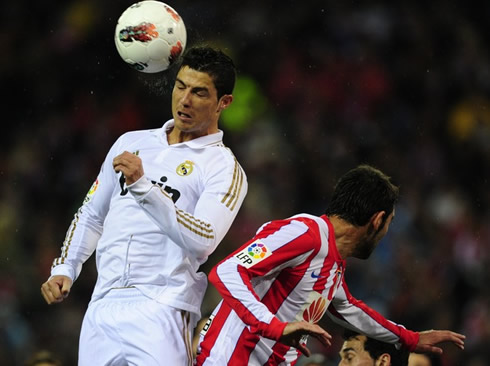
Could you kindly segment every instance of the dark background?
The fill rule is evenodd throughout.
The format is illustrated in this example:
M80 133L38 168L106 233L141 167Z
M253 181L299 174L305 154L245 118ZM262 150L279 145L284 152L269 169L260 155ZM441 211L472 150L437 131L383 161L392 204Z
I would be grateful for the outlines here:
M341 174L360 163L371 163L386 172L401 186L401 198L391 230L369 261L348 260L347 278L352 294L408 329L451 329L467 335L465 352L444 344L444 365L489 366L490 322L489 257L490 235L490 109L489 35L490 5L459 1L395 2L365 1L177 1L169 2L183 17L188 30L188 46L203 43L223 48L234 59L239 70L234 106L221 119L225 143L230 146L248 174L249 194L229 234L202 269L206 272L220 259L250 237L263 222L303 212L322 214L334 183ZM132 70L119 58L112 39L117 19L132 1L28 1L1 2L0 65L3 115L0 138L0 365L20 365L36 350L47 349L57 353L67 366L76 364L79 328L97 275L91 258L64 304L47 307L40 294L40 285L48 278L51 261L58 255L68 225L92 183L110 146L120 134L129 130L159 127L170 117L171 72L146 75ZM336 337L334 346L326 350L312 343L315 351L324 353L333 365L341 343L340 330L326 320L321 323ZM220 297L210 287L202 308L204 315L213 309Z

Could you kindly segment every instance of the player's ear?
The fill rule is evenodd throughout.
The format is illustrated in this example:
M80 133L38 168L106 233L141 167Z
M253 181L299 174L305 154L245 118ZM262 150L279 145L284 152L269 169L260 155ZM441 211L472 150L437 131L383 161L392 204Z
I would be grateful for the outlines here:
M378 357L375 364L377 366L390 366L391 364L391 356L387 353L385 353Z
M378 231L380 229L384 222L384 217L386 214L386 212L384 211L380 211L372 215L371 220L372 224L375 230L376 231Z
M225 109L229 107L233 100L233 95L229 94L224 94L220 99L218 103L218 112L220 112Z

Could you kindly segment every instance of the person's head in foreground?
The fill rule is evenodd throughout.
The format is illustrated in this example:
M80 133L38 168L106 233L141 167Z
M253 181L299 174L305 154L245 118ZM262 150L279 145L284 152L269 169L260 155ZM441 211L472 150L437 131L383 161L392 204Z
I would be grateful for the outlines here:
M442 365L440 356L436 354L423 354L411 353L409 357L408 366L440 366Z
M392 344L379 341L349 330L344 331L344 342L339 353L341 358L338 366L345 366L349 365L354 366L408 366L409 351L403 348L398 349Z
M62 364L60 360L52 353L46 350L42 350L33 354L29 358L25 363L25 366L61 366Z

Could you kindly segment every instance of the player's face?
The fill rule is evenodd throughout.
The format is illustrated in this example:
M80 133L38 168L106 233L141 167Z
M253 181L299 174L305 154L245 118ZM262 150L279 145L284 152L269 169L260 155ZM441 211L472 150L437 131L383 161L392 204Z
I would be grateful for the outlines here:
M212 79L207 73L194 70L186 66L179 70L173 90L172 95L172 113L175 123L175 128L180 131L195 138L212 133L218 132L218 121L221 111L231 103L231 95L225 95L218 99L216 88Z
M375 229L372 223L370 223L366 235L359 244L356 251L353 256L360 259L367 259L375 249L381 240L386 234L393 219L394 218L395 210L393 211L384 222L384 225L376 230Z
M342 360L339 362L339 366L374 366L376 361L372 359L370 355L364 348L364 344L366 340L366 337L362 335L359 335L344 341L343 345L339 354Z

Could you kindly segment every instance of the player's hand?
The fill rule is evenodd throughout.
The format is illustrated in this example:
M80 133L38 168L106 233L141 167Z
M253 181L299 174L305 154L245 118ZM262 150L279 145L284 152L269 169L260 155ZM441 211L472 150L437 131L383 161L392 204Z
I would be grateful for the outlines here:
M420 353L431 353L442 354L443 350L435 345L444 342L451 342L459 348L463 350L464 348L464 341L466 337L464 335L447 330L429 330L427 331L419 332L419 341L415 349L415 352Z
M113 160L113 167L116 173L122 172L125 178L127 186L135 182L143 176L144 172L142 162L140 158L135 154L131 153L125 150L123 153L117 156Z
M58 303L62 302L69 294L72 285L72 281L69 277L58 275L54 276L41 285L41 292L47 304L51 304Z
M310 335L314 337L320 341L323 345L327 346L331 346L331 342L332 336L328 333L322 328L316 324L309 323L304 321L298 322L291 322L287 324L279 341L282 343L296 348L306 356L308 357L312 354L302 339L306 335Z

